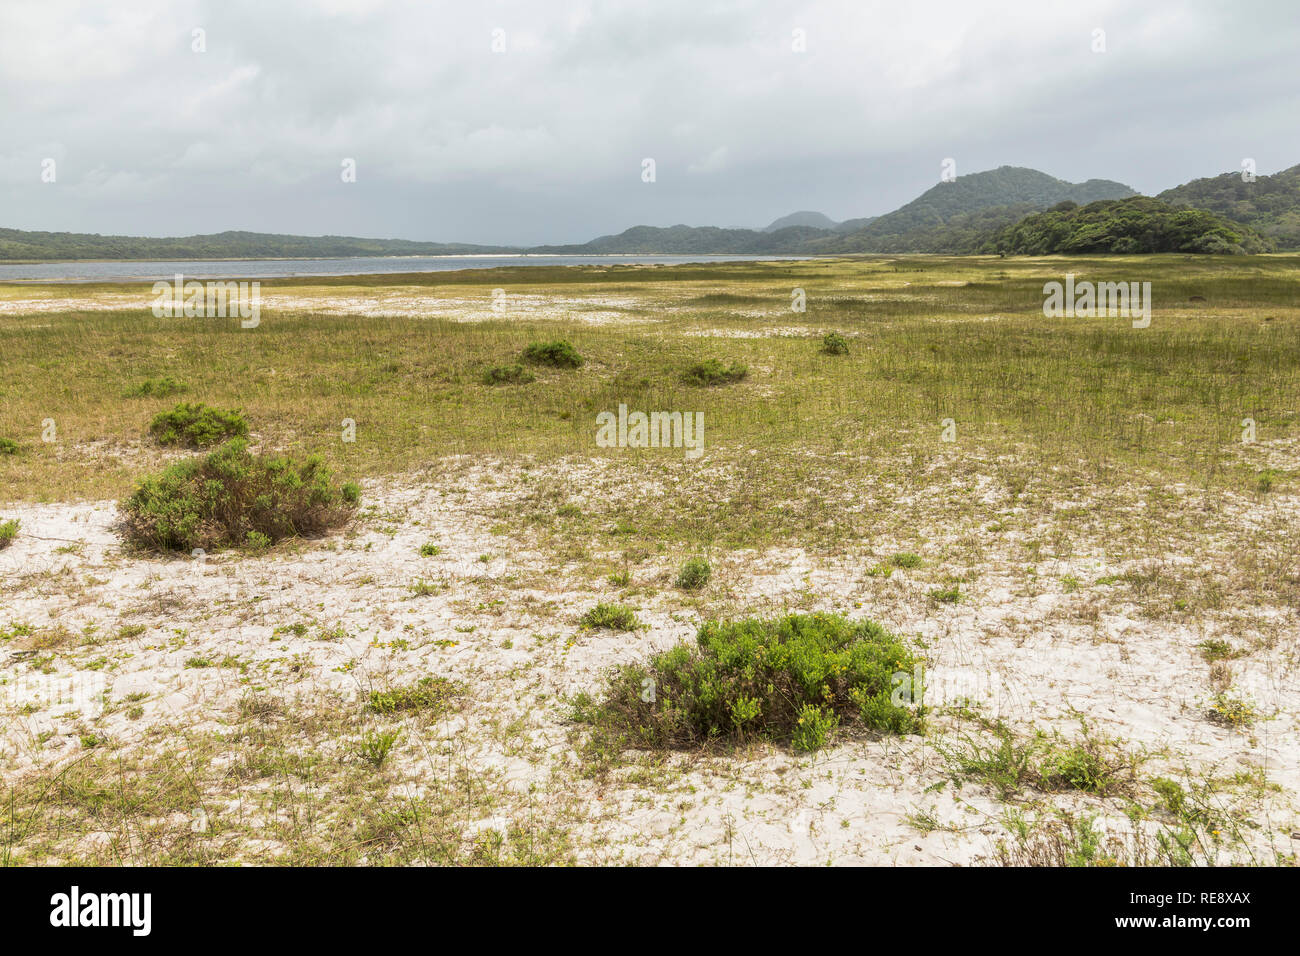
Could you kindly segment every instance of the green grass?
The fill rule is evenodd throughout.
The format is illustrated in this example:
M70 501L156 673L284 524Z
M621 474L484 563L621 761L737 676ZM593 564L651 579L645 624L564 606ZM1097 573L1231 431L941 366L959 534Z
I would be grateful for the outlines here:
M20 522L16 519L0 520L0 550L7 548L12 542L16 536L20 526Z
M449 453L552 459L613 454L594 446L594 414L626 402L631 408L701 410L707 423L707 458L747 468L746 450L761 447L771 479L716 515L715 533L757 540L750 511L778 500L780 489L814 464L852 476L868 461L908 485L946 463L945 452L990 458L1033 450L1035 482L1118 484L1136 472L1169 477L1199 488L1253 488L1256 480L1227 466L1241 450L1239 421L1254 418L1262 441L1296 441L1300 431L1294 397L1300 390L1300 256L1200 259L1149 256L1028 260L905 258L644 268L501 270L452 274L267 282L263 290L321 297L401 284L485 303L499 284L535 296L618 295L629 319L661 319L663 307L687 306L668 322L650 326L494 319L464 324L442 316L335 316L323 323L309 312L271 313L256 331L184 318L160 323L146 311L44 313L40 324L0 314L0 433L24 445L25 455L0 457L0 483L15 500L121 495L138 474L138 466L94 452L97 440L135 441L139 401L123 398L123 381L141 381L161 367L217 407L241 407L270 448L323 451L332 462L360 476L392 474ZM1069 270L1083 277L1156 281L1154 322L1145 331L1108 319L1045 319L1041 284ZM558 331L586 361L580 369L519 388L487 388L482 370ZM819 323L868 337L872 344L828 363L800 337L760 334L771 325L790 325L789 289L806 287ZM702 341L723 367L745 366L747 377L725 388L693 388L680 381L681 370L697 362ZM727 301L698 301L720 291L772 306L768 315L736 315ZM704 339L678 334L719 328L756 331L760 337ZM56 297L121 292L122 286L55 288ZM959 425L956 448L934 440L946 416ZM40 442L37 424L48 417L58 423L58 444ZM339 442L339 421L363 422L356 442ZM56 367L65 373L58 390L32 388ZM33 286L0 286L0 298L33 294ZM770 534L787 536L797 513L783 515ZM1192 294L1205 295L1213 308L1184 306ZM809 527L826 516L808 513Z
M715 357L695 363L684 370L681 376L683 382L688 385L705 387L731 384L743 380L748 374L748 368L740 363L732 363L729 367Z
M446 711L451 700L463 693L463 688L446 678L424 677L412 686L395 686L383 691L371 691L366 704L371 713L386 714L410 711L419 711L436 716Z
M188 391L188 386L184 383L176 380L170 376L146 379L124 392L125 397L132 398L140 397L163 398Z

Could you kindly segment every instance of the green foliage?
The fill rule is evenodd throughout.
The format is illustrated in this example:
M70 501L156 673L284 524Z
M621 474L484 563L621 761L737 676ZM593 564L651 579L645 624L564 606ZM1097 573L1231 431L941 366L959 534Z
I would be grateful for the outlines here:
M900 640L872 621L851 621L839 615L809 614L768 620L750 619L732 623L710 622L700 628L695 646L681 645L652 656L647 663L624 666L612 674L602 703L582 702L574 716L596 726L592 744L595 752L612 752L624 748L687 748L760 739L788 743L800 750L815 750L825 745L836 726L845 725L894 734L920 733L923 728L923 709L893 699L896 673L912 673L919 664Z
M521 365L517 364L490 367L483 377L484 384L490 385L513 384L527 384L536 380L535 376Z
M10 519L0 523L0 550L7 548L12 542L16 535L20 526L20 521L16 519Z
M747 367L738 363L727 366L717 359L710 359L690 365L682 374L682 381L689 385L704 387L734 383L745 378L747 374Z
M1225 173L1216 177L1198 179L1160 193L1157 198L1180 208L1190 207L1210 212L1252 228L1264 236L1275 241L1280 249L1291 250L1300 249L1300 164L1272 175L1258 175L1253 182L1244 182L1240 172Z
M1010 729L999 723L990 728L992 739L966 738L957 746L935 745L941 755L945 757L954 780L973 778L992 786L1004 797L1012 796L1029 787L1046 792L1074 790L1102 796L1131 792L1135 785L1138 759L1124 752L1115 741L1091 736L1086 729L1079 739L1071 743L1040 733L1027 740L1018 740Z
M0 437L0 455L16 455L19 450L19 445L11 439Z
M888 563L894 567L902 569L914 569L922 566L923 561L917 554L910 552L900 552L893 555L888 559Z
M1103 200L1080 207L1069 201L998 230L983 243L980 251L1005 255L1034 255L1100 253L1250 253L1270 250L1274 245L1251 230L1203 210L1177 208L1158 200L1140 196L1119 200Z
M205 456L175 463L159 473L145 478L123 504L127 539L139 547L168 551L212 550L274 542L287 537L318 535L345 522L356 503L335 486L330 472L318 454L299 462L280 455L251 455L245 439L236 438Z
M125 392L125 397L145 397L162 398L188 391L189 386L168 376L157 379L147 379Z
M621 604L601 602L596 605L583 615L580 621L580 626L590 629L606 629L620 631L629 631L637 629L640 625L633 609Z
M199 403L189 403L181 402L169 411L159 413L151 423L149 429L159 443L165 445L181 444L191 447L204 447L214 445L231 438L242 438L248 435L248 425L241 413L237 411L224 411Z
M582 366L583 359L570 343L563 340L544 343L532 343L525 348L522 354L523 360L532 364L549 366L556 368L575 369Z
M461 686L445 678L426 676L413 685L393 687L384 691L371 691L366 705L371 712L385 714L414 711L430 713L435 717L445 711L449 702L464 691Z
M441 552L441 547L430 541L421 545L419 549L419 554L425 557L438 556Z
M711 567L706 559L702 557L692 557L683 563L676 580L676 586L684 590L692 591L701 589L706 585L711 576Z
M370 731L363 736L356 748L357 755L377 769L381 768L386 761L397 740L400 736L400 730L386 732Z
M849 353L849 346L847 340L842 336L834 331L826 334L823 338L821 351L825 354L832 355L844 355Z
M963 598L958 585L952 585L946 588L936 589L931 591L929 595L932 600L938 603L959 603Z

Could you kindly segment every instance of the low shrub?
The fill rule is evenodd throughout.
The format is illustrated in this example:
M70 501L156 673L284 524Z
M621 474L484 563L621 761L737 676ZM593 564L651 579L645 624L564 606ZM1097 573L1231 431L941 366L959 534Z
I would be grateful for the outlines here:
M11 544L17 533L20 526L20 522L16 518L0 522L0 550L3 550Z
M487 370L483 377L484 384L490 385L513 384L527 384L535 381L535 376L520 364L513 364L504 366L495 366Z
M14 455L18 453L19 449L19 445L11 439L0 437L0 454L9 455Z
M300 462L280 455L252 455L244 439L236 438L205 456L175 463L159 473L145 478L123 504L127 540L139 547L167 551L215 550L228 547L267 546L285 537L318 535L347 521L361 494L354 482L337 487L321 456L313 455Z
M181 402L169 411L159 413L150 424L149 431L161 445L181 444L191 447L204 447L217 444L228 439L245 437L248 433L248 425L241 412L220 410L201 403L189 403Z
M894 700L895 674L912 674L919 664L902 642L875 622L827 614L809 614L726 623L710 622L700 628L695 646L684 644L652 656L646 663L623 666L610 675L606 695L599 704L579 698L574 717L594 725L593 750L600 752L629 748L693 748L718 743L736 744L757 739L788 743L797 749L814 750L825 745L838 725L894 734L920 733L923 728L924 708Z
M125 397L147 397L162 398L188 391L188 385L169 376L165 376L158 379L147 379L125 392Z
M838 333L832 332L824 336L822 342L822 353L830 355L844 355L849 353L849 346L847 340Z
M580 621L582 627L590 629L606 629L620 631L628 631L635 630L640 626L633 609L621 604L601 602L584 614Z
M576 369L582 366L584 360L568 341L554 341L545 343L532 343L525 348L522 354L523 360L532 364L543 365L558 368Z
M711 576L711 568L707 560L702 557L694 557L687 560L682 566L676 580L676 587L689 591L698 590L706 585Z
M690 365L682 374L682 381L689 385L705 387L729 384L742 380L747 376L747 367L738 363L727 366L717 359L710 359Z

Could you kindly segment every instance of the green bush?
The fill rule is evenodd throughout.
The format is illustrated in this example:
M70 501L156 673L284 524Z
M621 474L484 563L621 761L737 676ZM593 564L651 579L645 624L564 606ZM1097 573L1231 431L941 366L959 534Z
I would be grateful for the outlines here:
M178 381L169 376L165 376L159 379L149 379L145 380L125 393L126 397L148 397L161 398L188 391L188 385Z
M684 590L697 590L705 586L711 577L711 568L707 560L702 557L694 557L687 560L682 566L676 581L676 586Z
M811 750L825 745L835 727L842 725L895 734L918 733L923 729L923 708L893 699L896 673L912 674L919 664L900 640L872 621L853 621L835 614L808 614L770 620L750 619L732 623L709 622L699 629L696 646L682 645L652 656L647 663L624 666L612 673L604 700L596 706L580 700L574 717L595 725L592 750L605 751L624 748L687 748L760 739L788 743L798 749Z
M841 355L848 354L849 350L849 346L847 340L838 333L832 332L827 334L823 337L822 352L831 355Z
M523 360L533 364L544 365L557 368L564 368L575 369L581 367L583 359L570 343L564 341L556 341L547 343L533 343L526 347L522 354Z
M487 370L483 377L484 384L490 385L509 384L527 384L535 381L535 376L518 363L504 366L495 366Z
M279 455L251 455L243 438L234 439L205 456L178 462L143 480L124 503L127 539L139 547L160 550L214 550L227 547L264 546L287 537L319 534L346 522L360 495L353 483L337 489L321 457L315 454L300 462Z
M7 438L0 438L0 454L11 455L17 454L19 450L19 445L14 441Z
M620 631L629 631L634 630L640 626L633 609L621 604L601 602L583 615L580 621L582 627L590 629L606 629Z
M20 522L16 518L0 522L0 550L3 550L11 544L17 533L20 526Z
M734 383L747 377L747 367L737 363L729 367L725 366L718 359L709 359L689 366L682 374L682 379L686 384L703 387Z
M149 429L159 443L165 445L182 444L191 447L203 447L217 444L228 439L245 437L248 433L248 426L240 411L224 411L199 403L187 403L181 402L169 411L159 413L151 423Z

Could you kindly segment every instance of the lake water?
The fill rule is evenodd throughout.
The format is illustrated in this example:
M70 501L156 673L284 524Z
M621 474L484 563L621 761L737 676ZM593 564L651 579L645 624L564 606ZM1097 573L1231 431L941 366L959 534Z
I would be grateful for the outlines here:
M750 261L796 260L808 258L797 256L715 255L552 255L491 255L487 256L357 257L331 259L284 259L141 261L81 261L28 264L0 263L0 282L13 280L81 282L171 280L178 272L188 279L254 279L299 276L331 276L434 272L507 267L585 265L644 264L672 264Z

